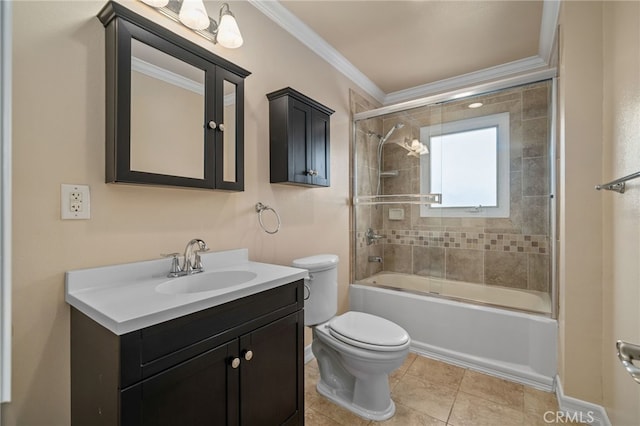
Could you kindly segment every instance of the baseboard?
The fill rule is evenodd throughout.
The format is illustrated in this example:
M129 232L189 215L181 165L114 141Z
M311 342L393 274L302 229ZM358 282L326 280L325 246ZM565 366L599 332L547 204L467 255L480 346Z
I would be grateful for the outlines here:
M315 357L313 353L311 347L311 343L304 348L304 363L306 364L315 359Z
M562 386L560 378L556 375L556 394L560 411L564 413L566 419L570 419L576 422L586 423L590 425L605 426L612 426L604 407L584 401L565 395Z

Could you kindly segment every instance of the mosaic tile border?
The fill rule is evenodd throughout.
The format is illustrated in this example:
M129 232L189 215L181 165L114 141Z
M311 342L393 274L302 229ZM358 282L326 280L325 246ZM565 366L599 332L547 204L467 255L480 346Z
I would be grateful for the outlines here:
M489 251L512 252L544 254L549 254L549 238L545 235L538 235L516 234L464 231L392 230L377 230L375 233L387 236L373 244L411 245L460 249L469 249ZM361 248L366 246L365 232L356 232L357 245Z

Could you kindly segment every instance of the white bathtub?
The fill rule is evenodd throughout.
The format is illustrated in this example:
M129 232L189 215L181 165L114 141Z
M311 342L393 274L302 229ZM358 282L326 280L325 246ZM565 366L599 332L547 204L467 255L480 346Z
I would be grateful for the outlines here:
M412 351L440 360L548 391L554 390L554 379L557 369L557 321L542 315L532 314L451 300L434 296L416 294L409 292L377 287L370 284L351 284L349 292L350 309L369 313L386 318L400 325L410 334L412 341Z

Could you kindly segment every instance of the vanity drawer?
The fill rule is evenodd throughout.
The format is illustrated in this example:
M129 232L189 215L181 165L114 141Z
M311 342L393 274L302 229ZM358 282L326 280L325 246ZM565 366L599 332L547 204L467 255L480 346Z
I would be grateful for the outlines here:
M165 322L128 334L122 342L121 355L123 359L138 361L134 363L123 363L123 368L120 387L124 388L140 380L151 376L222 344L244 333L280 318L303 308L303 279L250 296Z

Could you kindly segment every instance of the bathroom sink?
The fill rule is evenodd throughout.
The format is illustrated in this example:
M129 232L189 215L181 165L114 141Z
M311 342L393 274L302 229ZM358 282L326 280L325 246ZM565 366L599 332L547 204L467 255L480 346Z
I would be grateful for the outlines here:
M208 272L171 279L160 284L156 287L156 291L167 294L187 294L204 292L223 289L248 282L256 278L257 274L253 272L244 270L232 270L228 271L216 271Z
M70 271L65 274L65 301L117 335L121 335L144 328L279 287L309 277L306 269L249 261L248 249L235 249L225 251L200 253L205 272L174 278L168 278L172 263L170 259L158 259Z

